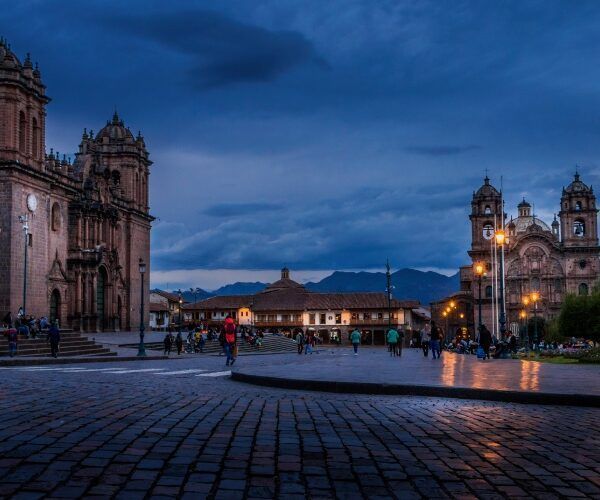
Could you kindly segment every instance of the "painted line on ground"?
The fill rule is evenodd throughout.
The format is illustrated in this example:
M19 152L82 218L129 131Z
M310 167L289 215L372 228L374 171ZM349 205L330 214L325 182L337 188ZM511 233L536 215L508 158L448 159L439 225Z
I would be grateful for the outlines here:
M172 375L189 374L203 372L208 371L205 369L189 369L185 370L173 371L167 372L155 373L155 375Z
M217 372L215 372L200 374L194 376L205 377L214 377L229 376L231 375L231 371L221 371Z

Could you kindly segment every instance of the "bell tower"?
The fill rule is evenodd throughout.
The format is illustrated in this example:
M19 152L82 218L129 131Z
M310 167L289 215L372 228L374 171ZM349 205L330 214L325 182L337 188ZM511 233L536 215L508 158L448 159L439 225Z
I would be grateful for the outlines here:
M45 119L46 115L45 106L50 100L45 94L45 90L37 64L34 69L28 53L26 60L22 64L4 39L0 39L0 160L9 161L15 161L42 171L45 157Z
M480 260L490 252L490 241L494 236L494 221L500 224L503 216L502 203L502 197L499 191L495 187L490 184L490 179L486 176L484 180L484 184L474 193L471 204L472 210L469 217L471 221L472 231L472 238L471 249L468 254L475 260Z
M574 180L563 190L561 200L561 209L559 213L561 241L564 247L583 247L598 246L597 214L596 199L591 186L589 187L580 180L580 176L577 171L574 176Z

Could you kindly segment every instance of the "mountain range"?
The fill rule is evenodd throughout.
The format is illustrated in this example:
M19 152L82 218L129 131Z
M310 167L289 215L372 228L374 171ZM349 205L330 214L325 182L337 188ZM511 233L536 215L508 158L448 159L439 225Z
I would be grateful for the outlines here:
M420 301L424 306L428 306L430 302L440 299L454 292L459 290L459 274L448 276L431 271L422 271L406 268L392 273L391 277L394 297L400 299L415 299ZM318 282L309 282L305 284L306 289L317 292L384 292L386 287L386 277L384 272L358 272L336 271ZM230 295L244 295L258 293L269 284L260 282L236 282L212 291L201 290L195 294L189 291L184 292L183 296L186 301L202 300L211 296Z

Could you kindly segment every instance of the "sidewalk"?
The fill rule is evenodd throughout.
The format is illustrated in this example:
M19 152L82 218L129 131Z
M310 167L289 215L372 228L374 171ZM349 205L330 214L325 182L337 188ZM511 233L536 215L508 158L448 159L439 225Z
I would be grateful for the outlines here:
M270 360L248 367L240 366L233 370L232 379L259 385L296 389L348 393L375 394L403 394L544 404L561 404L600 407L600 365L558 365L512 360L478 360L475 356L443 353L441 361L425 358L419 349L405 349L402 358L393 358L384 350L360 350L358 356L353 356L350 349L340 349L336 351L324 351L317 355L301 355L283 360Z

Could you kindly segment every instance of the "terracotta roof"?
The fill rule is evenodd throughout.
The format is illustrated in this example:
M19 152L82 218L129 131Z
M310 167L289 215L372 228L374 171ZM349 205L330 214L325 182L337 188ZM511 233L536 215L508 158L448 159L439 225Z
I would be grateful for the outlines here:
M177 294L158 289L153 289L155 290L151 290L151 293L155 293L165 298L171 302L178 302L179 300L179 295ZM182 303L186 303L185 298Z
M236 309L242 307L249 307L255 312L268 311L291 311L341 309L357 310L368 309L384 309L388 307L387 294L380 292L325 293L308 292L303 288L291 287L280 289L274 289L263 291L252 296L221 296L213 297L183 307L186 309ZM421 306L417 300L408 300L400 301L392 298L391 305L395 309L402 308L413 309Z
M185 304L182 309L205 309L207 310L212 309L216 310L225 309L237 309L243 307L249 307L252 302L252 296L246 295L238 295L234 296L215 296L190 304Z
M168 312L168 306L164 306L166 305L160 303L150 302L149 309L150 312Z

